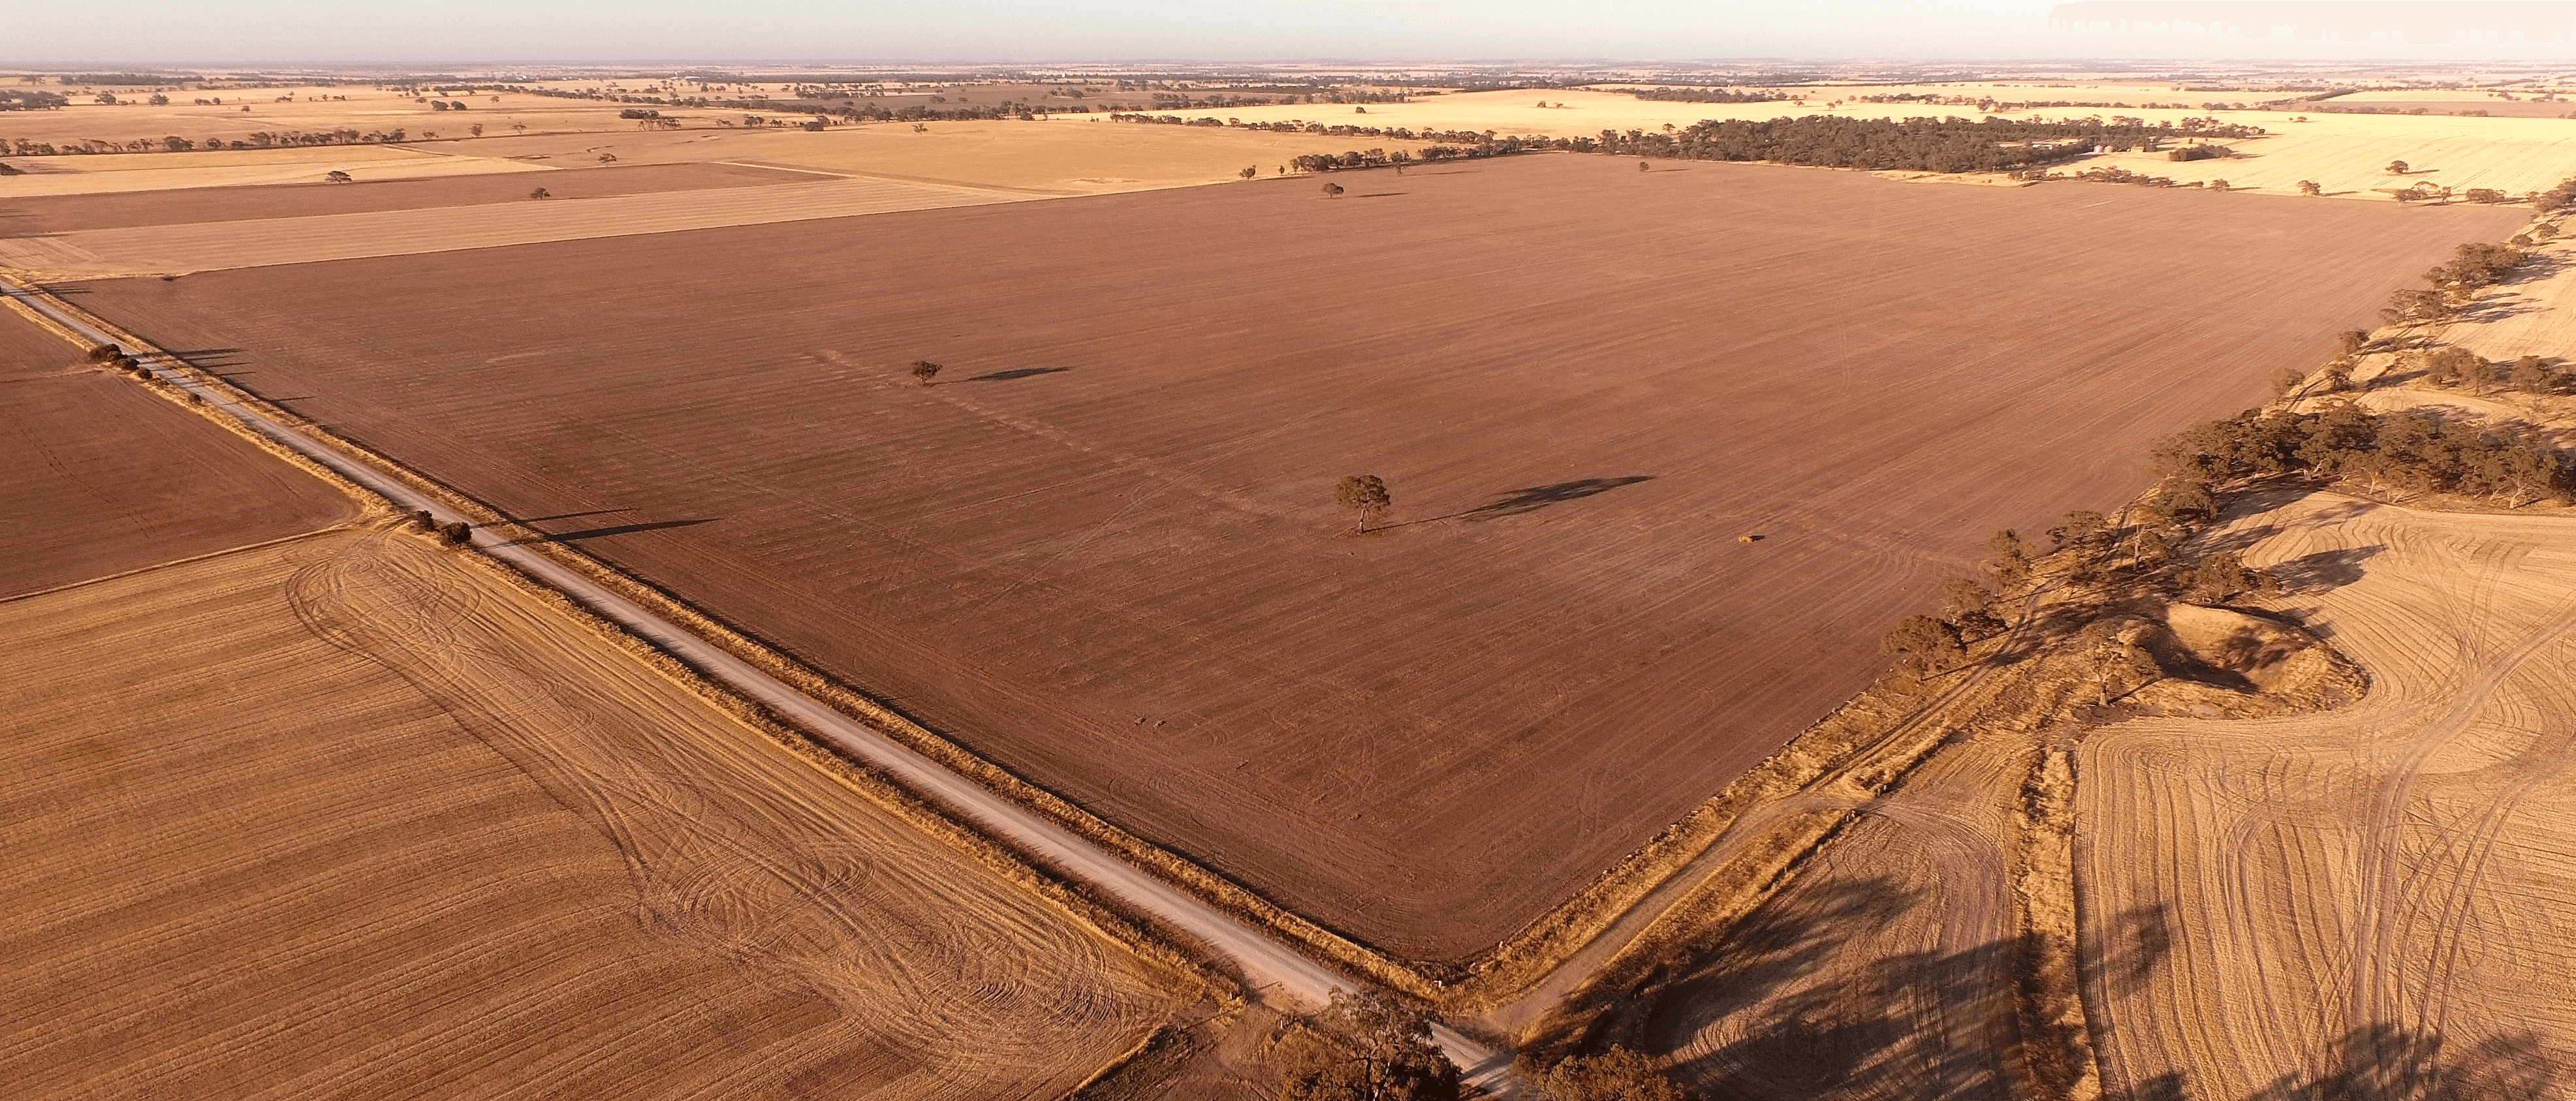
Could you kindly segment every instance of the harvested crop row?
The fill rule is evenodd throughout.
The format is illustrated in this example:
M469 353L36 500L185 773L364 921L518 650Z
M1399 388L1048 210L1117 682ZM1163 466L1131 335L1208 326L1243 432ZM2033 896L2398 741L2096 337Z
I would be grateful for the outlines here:
M0 1071L24 1097L118 1092L220 1096L471 1095L503 1090L655 1096L862 1092L891 1097L1053 1096L1133 1046L1170 1008L1165 975L1050 905L1010 885L546 608L411 537L351 530L0 604L0 635L22 660L0 724L16 785L0 830L12 852L0 971L21 1011L0 1027Z

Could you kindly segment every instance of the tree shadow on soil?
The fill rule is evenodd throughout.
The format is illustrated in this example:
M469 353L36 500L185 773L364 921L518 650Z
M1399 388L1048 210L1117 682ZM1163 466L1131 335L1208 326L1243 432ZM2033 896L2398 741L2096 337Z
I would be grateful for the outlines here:
M2363 563L2386 550L2384 543L2367 546L2319 551L2271 566L2267 571L2281 582L2283 595L2302 596L2323 593L2359 581L2364 574Z
M1594 1051L1616 1043L1674 1059L1672 1075L1704 1097L1753 1099L1901 1097L1957 1101L2011 1101L2005 1060L2016 1038L2012 994L2022 942L2011 937L1958 949L1896 952L1873 959L1855 958L1852 941L1932 903L1893 877L1813 881L1794 887L1730 930L1708 934L1670 950L1636 985L1585 993L1598 1020L1582 1047Z
M977 382L1006 381L1071 371L1069 367L1034 367L999 371L957 380L961 382Z
M559 533L543 533L510 541L502 545L518 545L534 543L564 543L634 533L684 527L713 522L718 518L693 519L639 523L599 527Z
M2455 1051L2439 1030L2418 1030L2385 1021L2358 1026L2313 1055L2318 1068L2283 1076L2251 1095L2246 1101L2467 1101L2554 1096L2565 1079L2561 1058L2546 1050L2535 1035L2526 1033L2497 1037ZM2132 1101L2157 1101L2184 1096L2178 1086L2163 1095L2132 1091Z
M1484 521L1531 512L1558 504L1591 496L1652 479L1651 475L1632 475L1612 478L1592 478L1513 490L1494 502L1457 514L1456 518L1472 521Z

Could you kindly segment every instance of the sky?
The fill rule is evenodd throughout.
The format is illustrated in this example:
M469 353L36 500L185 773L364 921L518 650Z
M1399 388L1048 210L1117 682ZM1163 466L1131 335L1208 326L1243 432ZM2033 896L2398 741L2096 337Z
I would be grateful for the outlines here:
M286 0L0 0L0 67L134 64L384 64L695 61L1352 61L1840 59L2248 58L2338 60L2573 58L2576 46L2563 42L2409 44L2401 40L2301 42L2280 33L2261 38L2220 30L2051 27L2052 0L1848 0L1842 3L1724 0L985 0L973 3L867 0L769 0L740 7L697 0L391 0L338 4ZM2427 0L2412 7L2562 12L2576 26L2576 2ZM2373 9L2372 2L2232 3L2165 5L2165 9L2279 11L2290 5Z

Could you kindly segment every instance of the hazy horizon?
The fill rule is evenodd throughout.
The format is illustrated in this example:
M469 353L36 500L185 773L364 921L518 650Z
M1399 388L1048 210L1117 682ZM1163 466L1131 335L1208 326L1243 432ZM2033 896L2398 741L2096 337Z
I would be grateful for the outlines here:
M2442 4L2327 0L2124 4L1860 0L1830 7L1664 0L1340 0L1324 3L1254 0L1218 8L1156 0L1079 11L1016 0L980 7L849 8L802 0L763 9L757 19L724 19L665 0L631 3L458 1L444 5L332 10L265 0L208 5L165 0L75 1L24 10L14 51L0 53L0 67L301 65L306 66L776 64L1452 63L1670 63L1774 60L2459 62L2576 59L2576 3L2534 0ZM2404 29L2457 19L2460 33L2438 40L2445 31ZM2314 33L2317 27L2341 27L2350 40ZM2089 14L2104 20L2074 25L2065 14Z

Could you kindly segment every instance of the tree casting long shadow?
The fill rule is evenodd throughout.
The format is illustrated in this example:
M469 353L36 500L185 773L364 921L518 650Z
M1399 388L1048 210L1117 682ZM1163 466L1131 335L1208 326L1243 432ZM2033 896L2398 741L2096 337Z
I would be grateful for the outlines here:
M1625 486L1654 479L1650 474L1609 478L1592 478L1513 490L1501 499L1460 514L1458 518L1473 521L1485 521L1534 511L1554 505L1595 495Z

